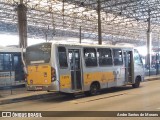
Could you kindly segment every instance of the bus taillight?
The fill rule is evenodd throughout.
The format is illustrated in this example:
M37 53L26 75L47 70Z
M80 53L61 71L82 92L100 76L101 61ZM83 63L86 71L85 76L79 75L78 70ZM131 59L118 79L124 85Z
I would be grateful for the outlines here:
M56 80L56 73L55 68L51 67L51 80L52 82Z

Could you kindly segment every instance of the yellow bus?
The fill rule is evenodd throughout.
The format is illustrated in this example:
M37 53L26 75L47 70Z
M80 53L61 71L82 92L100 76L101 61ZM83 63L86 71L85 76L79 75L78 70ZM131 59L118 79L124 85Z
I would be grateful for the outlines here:
M83 92L87 94L94 95L98 93L100 89L126 85L131 85L135 88L140 87L140 82L144 80L144 69L142 61L140 56L137 50L131 47L125 47L106 45L91 45L73 44L51 43L42 43L30 46L26 48L26 52L27 80L26 85L28 90L32 90L37 91L35 90L50 91L56 91L66 93L76 93Z

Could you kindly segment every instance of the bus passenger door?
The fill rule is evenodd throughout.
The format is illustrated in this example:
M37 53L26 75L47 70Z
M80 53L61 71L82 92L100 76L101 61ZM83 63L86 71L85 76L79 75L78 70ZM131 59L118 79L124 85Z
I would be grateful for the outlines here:
M71 77L71 82L72 86L71 84L72 90L81 90L82 88L82 80L81 73L82 75L81 70L81 61L80 57L81 58L80 54L80 50L78 49L70 49L68 50L69 58L70 67Z
M133 61L133 52L131 51L125 51L123 52L124 56L124 61L125 71L125 75L124 79L125 77L125 82L128 83L132 83L133 75L133 63L132 65Z
M15 73L15 81L24 80L25 78L24 77L24 73L22 63L20 54L16 55L14 55L13 58L14 62L13 60L14 64L13 62L13 66Z

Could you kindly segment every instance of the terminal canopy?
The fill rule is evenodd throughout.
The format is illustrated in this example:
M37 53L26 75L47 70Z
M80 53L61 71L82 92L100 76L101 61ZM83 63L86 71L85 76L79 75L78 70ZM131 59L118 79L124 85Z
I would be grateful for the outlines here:
M46 35L49 39L53 39L54 36L60 36L79 37L79 29L81 26L82 34L82 38L86 38L97 39L98 29L98 22L97 8L98 0L1 0L0 3L0 31L13 33L17 31L17 7L20 3L20 1L27 7L27 12L28 34L31 37L36 37L45 38ZM153 43L156 46L159 40L160 24L160 0L99 0L101 5L101 19L102 37L103 41L110 41L114 44L118 42L126 42L135 44L140 45L144 45L146 42L147 36L146 34L148 26L148 19L151 18L151 27Z

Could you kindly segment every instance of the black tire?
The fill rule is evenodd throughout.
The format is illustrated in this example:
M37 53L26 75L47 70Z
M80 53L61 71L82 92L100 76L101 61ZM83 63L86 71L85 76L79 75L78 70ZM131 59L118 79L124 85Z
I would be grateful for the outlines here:
M139 88L141 80L139 80L141 79L137 77L134 84L132 84L132 87L135 88Z
M96 95L99 94L100 87L98 83L93 83L92 85L91 83L90 90L91 91L87 91L86 90L85 95L90 96Z
M90 91L86 91L84 92L85 96L90 96Z
M66 95L71 98L75 98L75 94L73 93L70 93L66 94Z

